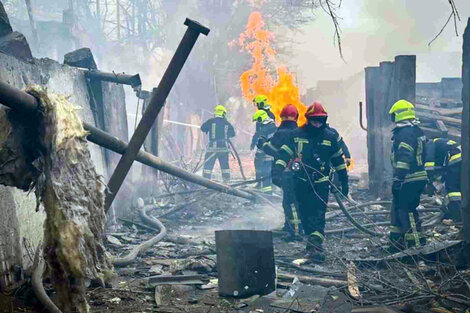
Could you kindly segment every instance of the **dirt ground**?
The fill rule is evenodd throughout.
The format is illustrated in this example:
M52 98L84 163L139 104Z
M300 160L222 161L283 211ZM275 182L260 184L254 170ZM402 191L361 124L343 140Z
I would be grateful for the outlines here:
M88 297L92 312L205 312L376 312L468 312L470 300L470 272L456 269L453 263L448 261L458 247L460 226L449 222L432 224L424 229L430 243L449 247L445 249L436 248L439 252L424 252L414 255L406 255L398 260L381 260L385 255L382 248L387 244L386 236L375 237L350 229L351 223L333 206L327 212L326 262L321 265L303 263L305 245L303 241L287 241L280 230L283 222L279 191L266 199L255 203L211 191L196 191L190 193L146 199L146 203L153 203L154 208L149 214L159 218L168 230L168 235L138 258L132 265L116 268L116 276L106 288L91 284L88 290ZM226 298L218 296L214 231L223 229L272 230L277 277L276 291L261 297L256 295L246 299ZM140 243L154 236L156 232L145 227L135 211L126 220L120 220L121 226L113 229L106 234L107 249L112 254L121 256ZM379 224L371 229L386 235L388 229L384 222L388 221L388 205L372 205L364 208L351 210L358 221L363 224ZM189 275L194 278L182 282L157 285L149 283L149 277L164 275ZM424 198L422 215L425 221L432 221L438 214L434 198ZM361 189L357 179L352 179L352 198L359 203L376 200L369 197L367 191ZM19 305L17 311L5 307L4 312L29 312L31 307ZM380 309L363 309L370 307L386 307L388 311ZM422 260L426 260L426 264L417 265Z

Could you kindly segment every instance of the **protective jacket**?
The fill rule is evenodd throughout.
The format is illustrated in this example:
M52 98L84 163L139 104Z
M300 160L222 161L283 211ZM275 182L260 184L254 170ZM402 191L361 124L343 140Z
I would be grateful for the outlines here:
M338 135L339 142L339 146L340 146L346 159L351 159L351 155L348 147L344 141L343 137L341 137L336 129L332 127L328 124L326 124L327 128L328 128L332 131Z
M287 142L291 131L298 128L296 121L283 121L278 128L269 141L267 141L263 144L262 149L265 153L277 159L279 150L284 143Z
M435 139L428 141L425 148L426 153L426 157L425 168L428 174L433 174L437 175L442 174L442 170L447 166L455 164L461 161L461 150L457 142L444 138L435 138Z
M424 165L424 152L425 136L422 130L418 127L416 122L406 121L397 124L393 131L392 142L393 140L391 158L393 169L393 176L394 182L399 184L416 181L427 181L427 174Z
M348 177L343 157L343 152L339 145L339 135L328 128L324 127L317 129L306 125L291 132L291 135L287 142L280 148L279 157L275 164L274 176L279 175L287 166L290 160L295 159L298 164L298 168L292 168L296 173L296 177L307 182L316 183L328 182L331 166L335 169L341 182L347 182Z
M223 152L228 150L227 140L235 136L235 131L233 127L225 118L221 117L215 117L211 118L201 125L201 129L204 133L208 133L209 141L207 149L208 152Z
M254 135L253 135L251 144L251 148L255 147L260 137L263 137L269 140L276 131L276 126L273 119L268 122L257 122L256 125L256 130ZM262 152L262 149L258 151Z

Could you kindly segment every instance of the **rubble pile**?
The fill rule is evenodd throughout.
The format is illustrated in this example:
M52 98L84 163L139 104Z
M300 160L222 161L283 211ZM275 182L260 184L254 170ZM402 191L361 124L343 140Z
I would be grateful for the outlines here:
M310 263L304 257L304 243L300 241L286 241L279 229L282 223L282 215L279 203L279 196L275 194L264 202L252 203L215 192L197 189L175 192L146 199L153 207L149 214L159 218L169 231L165 238L136 259L134 264L116 269L117 275L110 288L89 288L88 297L93 310L100 312L127 312L132 311L165 312L466 312L469 302L470 289L467 282L470 277L470 272L456 270L454 260L455 251L461 248L460 226L446 220L441 224L436 217L440 216L438 199L429 197L425 198L420 213L428 222L425 231L430 243L425 250L406 251L399 259L382 253L387 242L386 238L372 237L357 230L335 231L339 229L348 229L352 226L343 215L338 213L337 205L332 201L328 212L326 249L328 261L321 265ZM277 291L265 296L256 295L246 299L219 297L218 292L218 283L214 229L273 229L277 284ZM158 233L138 218L139 214L135 211L133 216L120 220L122 226L117 230L107 233L107 247L114 255L123 255L137 245ZM382 204L374 204L354 209L349 205L351 212L360 223L380 226L369 226L377 232L388 233L386 223L389 219L389 203L382 200ZM381 203L370 198L365 190L358 189L358 179L354 180L352 198L359 203Z

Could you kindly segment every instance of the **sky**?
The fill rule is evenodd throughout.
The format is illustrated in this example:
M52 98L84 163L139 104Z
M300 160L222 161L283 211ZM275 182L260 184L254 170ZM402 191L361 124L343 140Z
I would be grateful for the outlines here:
M303 27L301 32L290 35L296 43L293 47L293 57L287 62L291 70L295 72L302 87L314 87L317 80L333 80L344 79L358 73L368 66L375 66L384 61L392 61L397 54L417 54L417 82L440 81L441 77L453 77L460 76L462 35L470 13L470 0L455 0L461 19L458 25L458 38L451 22L439 38L429 48L428 43L436 36L450 15L450 7L447 0L344 0L339 12L342 31L342 44L345 62L341 59L334 41L334 29L330 16L319 10L315 12L316 16L311 23Z

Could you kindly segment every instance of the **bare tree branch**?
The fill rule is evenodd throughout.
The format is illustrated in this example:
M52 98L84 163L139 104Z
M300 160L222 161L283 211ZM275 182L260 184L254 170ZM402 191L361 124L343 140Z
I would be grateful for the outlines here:
M449 4L451 7L451 12L449 17L439 32L428 44L428 46L431 46L434 41L441 35L453 17L454 23L454 29L457 37L458 35L459 37L457 25L457 20L460 21L460 16L457 8L455 4L454 0L448 0Z

